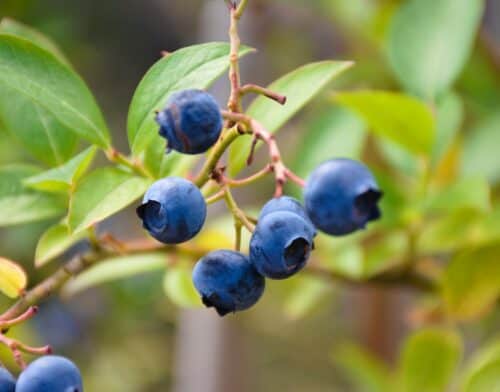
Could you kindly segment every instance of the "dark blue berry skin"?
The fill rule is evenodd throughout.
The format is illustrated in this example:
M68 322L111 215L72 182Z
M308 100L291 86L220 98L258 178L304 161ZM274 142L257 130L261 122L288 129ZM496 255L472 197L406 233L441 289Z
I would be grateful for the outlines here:
M220 316L224 316L228 313L247 309L256 303L263 294L265 286L265 279L258 273L250 262L248 257L238 252L227 250L219 250L210 253L197 262L192 273L192 277L194 285L201 296L203 303L208 307L214 307Z
M9 371L4 368L0 366L0 392L13 392L15 391L16 381L15 379Z
M284 279L289 277L301 270L305 265L313 248L313 239L316 233L309 221L292 212L286 211L278 211L267 214L259 220L251 239L250 244L250 260L260 274L271 279Z
M368 222L378 219L381 215L377 204L382 194L370 170L360 162L343 158L326 161L315 169L311 174L304 189L305 206L308 215L315 226L320 230L328 234L338 236L348 234L365 227Z
M196 154L203 153L213 146L219 137L223 126L223 121L219 107L214 98L209 94L201 90L185 90L172 94L165 109L157 114L156 120L160 127L159 134L168 140L167 152L172 149L185 154Z
M59 356L44 356L31 363L21 374L18 379L15 391L18 392L82 392L83 388L81 376L79 370L74 363L67 359Z
M142 205L137 208L137 213L143 222L143 226L154 238L163 243L168 244L176 244L184 242L194 237L201 229L205 221L207 212L205 200L197 187L191 182L179 177L169 177L156 182L149 188L144 197Z
M287 211L295 213L305 219L309 219L306 214L305 209L300 202L296 199L292 197L288 196L283 196L271 199L264 205L260 213L260 218L261 218L270 213L280 211Z

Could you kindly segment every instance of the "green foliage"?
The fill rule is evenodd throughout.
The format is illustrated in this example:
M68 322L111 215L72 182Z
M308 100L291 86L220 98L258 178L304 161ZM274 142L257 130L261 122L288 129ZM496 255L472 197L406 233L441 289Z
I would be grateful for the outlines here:
M68 222L71 232L79 232L99 222L126 207L144 194L151 181L116 168L108 167L95 170L81 180L77 185L71 196Z
M477 352L476 352L467 365L461 381L460 392L484 392L489 391L494 392L498 392L500 387L499 381L500 379L500 341L498 338L495 340L490 342Z
M202 306L201 300L192 282L191 275L191 269L190 265L182 264L184 265L175 265L170 268L168 268L165 274L163 282L163 287L166 295L172 302L178 306L188 308L196 308Z
M407 392L440 392L444 391L451 380L460 360L462 349L460 337L453 332L447 330L435 329L427 329L416 333L409 338L406 342L402 352L400 375L401 377L401 390Z
M432 113L428 107L417 99L397 93L378 91L362 91L356 92L337 93L334 100L358 113L366 122L372 131L400 145L412 153L419 154L426 154L430 152L435 138L435 122Z
M0 117L6 128L15 133L25 132L22 140L25 140L24 146L42 160L44 153L52 160L61 164L73 150L75 134L106 149L110 143L109 134L104 120L92 95L82 80L66 65L60 62L54 55L26 40L6 34L0 34L0 85L2 89L0 96ZM45 140L41 137L45 134Z
M461 71L471 51L474 40L481 18L484 6L484 0L410 0L403 3L393 19L388 42L388 51L390 63L397 77L408 91L427 100L432 100L449 89Z
M23 181L23 184L28 187L42 191L51 192L61 192L65 193L76 186L77 181L80 179L91 164L97 151L96 147L90 147L74 157L63 165L28 178Z
M463 143L463 150L460 170L463 175L480 175L485 177L492 182L496 184L500 181L500 167L497 156L498 152L497 146L500 145L500 114L495 113L481 121L479 124L468 132Z
M496 302L500 295L500 263L498 263L498 255L500 251L500 246L497 242L482 247L467 249L455 255L446 268L443 280L443 293L447 308L451 315L460 320L474 319L490 309Z
M345 343L332 350L331 357L334 364L341 369L358 392L388 392L393 390L392 377L390 370L385 364L376 357L356 345L348 343Z
M68 226L66 222L60 222L48 228L39 239L35 253L35 267L41 267L59 256L73 245L86 237L87 233L84 231L74 234L70 234Z
M360 157L366 139L366 135L364 123L355 115L343 108L339 107L326 107L319 113L315 113L315 116L304 133L297 149L296 158L291 166L297 174L304 177L314 169L319 164L329 159L336 157L345 157L356 159Z
M66 204L65 199L55 195L50 195L28 189L23 186L23 180L40 172L39 169L33 166L21 164L0 167L0 227L43 220L62 215L64 213Z
M151 273L160 270L165 269L167 265L167 259L164 253L145 253L140 255L129 255L121 257L117 257L105 260L81 274L66 285L63 290L63 295L66 297L72 296L89 288L109 282L132 277L140 274Z
M281 127L295 114L326 87L331 81L353 65L351 62L323 61L325 62L312 63L301 67L280 78L267 87L269 89L287 97L287 102L285 106L270 103L269 99L261 96L255 99L247 110L247 114L261 123L269 133L274 133ZM230 175L236 175L244 167L249 151L246 147L249 141L249 137L242 137L231 145L230 152L229 169Z

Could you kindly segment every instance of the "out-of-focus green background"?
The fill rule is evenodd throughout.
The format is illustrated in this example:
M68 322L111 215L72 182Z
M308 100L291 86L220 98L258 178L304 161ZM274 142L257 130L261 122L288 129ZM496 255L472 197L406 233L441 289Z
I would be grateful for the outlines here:
M152 391L201 392L272 391L309 392L358 390L338 362L338 355L348 355L346 342L355 342L390 366L397 367L403 338L418 324L410 310L416 295L409 289L326 285L315 286L315 281L269 282L266 295L254 310L220 320L211 310L179 310L164 294L161 274L153 273L103 285L65 301L54 298L44 304L39 316L16 333L27 341L52 344L56 352L72 357L81 367L87 391L147 392ZM84 0L0 0L0 17L8 16L38 29L57 41L94 92L111 126L116 146L126 152L126 113L134 90L144 73L159 57L162 50L170 51L195 43L226 39L227 11L222 0ZM398 90L399 85L388 64L385 37L393 13L403 0L251 0L242 24L242 41L259 50L242 62L243 81L265 84L305 63L325 59L355 60L356 65L333 86L344 89L366 88ZM500 132L500 1L489 0L472 55L455 85L467 109L463 127L464 137L489 126ZM47 275L54 266L35 271L32 266L35 244L47 223L0 230L0 254L24 263L33 283ZM301 161L299 145L305 132L324 126L330 112L337 111L326 96L317 100L279 134L287 162ZM500 326L500 312L492 311L479 323L463 327L467 352L496 334ZM125 240L143 233L131 209L105 222L103 227ZM28 159L12 140L4 134L0 140L0 164ZM256 206L270 196L272 183L268 182L256 189L254 195L246 191L236 195L249 205ZM224 79L212 89L222 104L229 91ZM338 152L348 148L353 136L348 133L338 140ZM310 307L300 293L305 284L308 294L321 298ZM491 173L500 173L500 157L490 159ZM359 133L358 119L340 123ZM493 181L493 198L499 193ZM7 300L1 299L1 307L7 307ZM370 147L364 153L370 157Z

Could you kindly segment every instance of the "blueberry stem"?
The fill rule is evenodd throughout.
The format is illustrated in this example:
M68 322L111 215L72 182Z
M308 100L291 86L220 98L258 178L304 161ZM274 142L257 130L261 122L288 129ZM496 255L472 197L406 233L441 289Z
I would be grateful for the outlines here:
M213 204L225 198L225 189L223 189L221 190L209 197L205 199L206 204L208 205Z
M32 318L38 311L38 307L36 306L30 306L25 312L18 316L9 320L0 321L0 333L2 333L10 328L14 326L22 323Z
M241 243L242 229L242 225L240 221L239 220L235 220L234 224L235 234L235 249L236 251L240 251L241 249Z
M112 147L105 151L106 156L110 162L120 164L127 167L137 174L144 177L154 179L154 177L144 166L140 160L127 157L114 148Z
M229 78L231 85L231 91L227 106L229 111L236 112L240 112L242 111L240 95L240 88L241 82L240 82L239 59L239 51L241 43L238 33L238 21L241 16L242 9L241 11L240 9L243 4L243 10L246 3L242 2L238 8L231 8L230 11L231 16L230 21L229 35L230 39L230 52L229 59L230 65L229 74Z
M239 208L231 192L229 187L225 186L225 193L224 198L229 209L237 222L238 220L240 224L242 224L251 234L255 228L253 224L250 222L248 220L245 213Z
M240 187L248 185L261 179L265 177L265 176L273 171L273 167L271 164L267 164L266 166L257 172L245 178L241 179L232 179L225 177L224 180L225 184L231 187Z
M0 344L4 345L7 349L11 351L15 361L20 368L23 369L27 366L22 356L22 353L26 353L34 355L44 355L49 354L53 351L50 346L37 347L33 347L25 344L15 339L9 338L2 332L0 334ZM35 307L31 307L21 315L13 319L2 322L2 326L12 326L20 323L32 317L36 312Z
M262 95L277 102L282 105L286 104L287 97L255 84L246 84L240 88L240 96L243 96L249 93L253 93L257 94Z

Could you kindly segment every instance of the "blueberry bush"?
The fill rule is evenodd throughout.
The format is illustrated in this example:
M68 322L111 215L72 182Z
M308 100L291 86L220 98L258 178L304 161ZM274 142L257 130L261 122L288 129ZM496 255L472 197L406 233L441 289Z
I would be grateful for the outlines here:
M398 362L390 366L352 342L337 346L332 354L334 366L342 371L352 387L361 391L496 391L500 386L500 336L470 346L466 338L468 327L479 327L496 314L500 295L500 206L497 189L500 172L496 149L500 124L497 113L482 113L477 107L498 106L498 91L490 97L475 96L460 77L474 47L485 5L482 0L422 0L390 1L381 16L387 26L382 37L387 71L396 82L392 89L356 87L364 83L347 79L333 90L331 83L364 65L347 60L327 60L306 64L282 76L268 86L241 82L252 77L241 73L239 63L256 50L241 43L239 27L252 0L216 0L225 3L230 24L228 42L208 42L163 53L138 84L128 109L126 134L130 152L119 151L95 97L56 43L36 30L6 17L0 24L0 129L23 149L25 159L0 165L0 227L52 222L41 235L35 250L34 267L53 268L34 285L18 262L0 256L0 291L13 302L0 313L0 342L16 363L12 373L0 366L0 392L84 391L78 366L64 357L52 355L50 346L34 347L9 334L44 308L45 299L60 292L69 297L94 286L148 272L164 275L165 294L180 308L207 307L224 317L240 317L241 312L258 311L259 301L266 296L266 281L290 279L296 282L283 307L297 319L304 316L330 292L327 286L409 288L418 295L407 311L415 330L405 339ZM296 155L285 154L275 134L306 105L321 102L312 119L301 134ZM135 227L144 229L141 237L126 241L100 227L102 222L131 206L136 209ZM271 177L274 185L264 205L244 205L238 201L236 189L250 189ZM222 107L207 90L227 72L230 83L226 107ZM227 206L222 218L210 215L210 209L215 203ZM313 7L326 7L330 0L321 0ZM41 356L28 365L27 355Z

